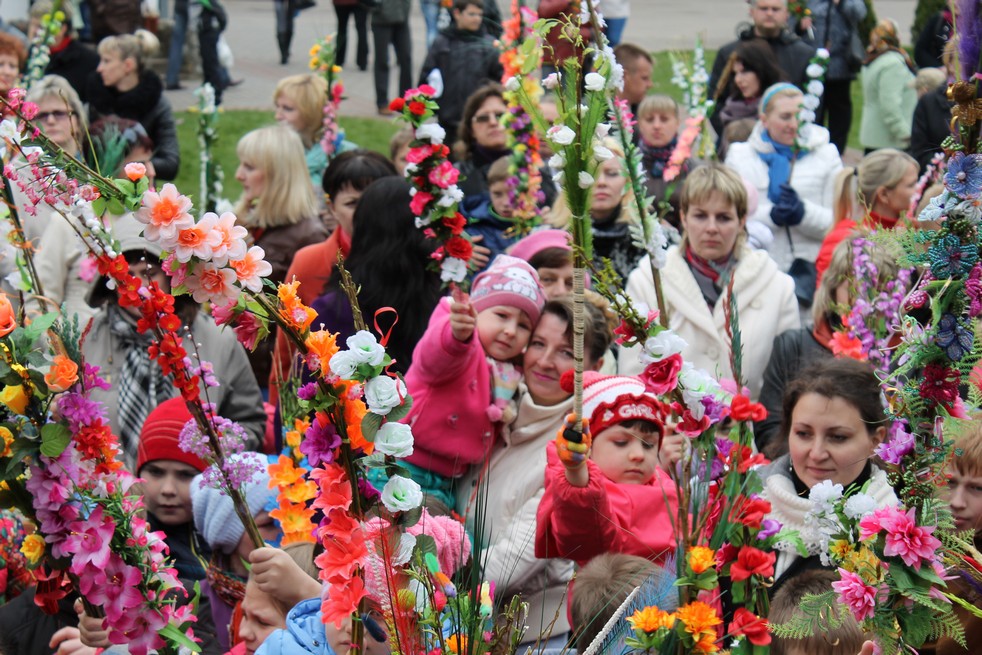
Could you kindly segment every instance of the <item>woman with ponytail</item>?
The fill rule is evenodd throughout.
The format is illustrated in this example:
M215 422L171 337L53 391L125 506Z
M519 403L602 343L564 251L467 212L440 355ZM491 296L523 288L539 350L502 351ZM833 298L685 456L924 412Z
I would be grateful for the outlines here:
M910 144L912 122L917 96L912 84L915 77L915 67L908 54L900 47L899 28L892 19L883 19L871 30L867 57L861 74L864 102L860 130L860 140L867 154L873 150L882 148L906 149Z

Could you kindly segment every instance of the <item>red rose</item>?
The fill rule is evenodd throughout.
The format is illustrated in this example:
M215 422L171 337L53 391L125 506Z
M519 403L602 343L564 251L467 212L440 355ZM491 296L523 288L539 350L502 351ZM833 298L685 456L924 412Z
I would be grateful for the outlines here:
M459 236L453 236L445 242L445 251L448 256L466 261L470 261L473 251L472 243L466 239Z
M716 550L715 556L717 565L717 569L720 569L730 562L735 561L738 554L738 550L736 546L728 542Z
M739 495L735 501L731 515L735 521L741 523L750 528L759 529L763 519L771 510L771 504L767 501L760 498L749 498L743 495Z
M682 417L676 427L676 431L691 437L696 437L709 428L711 422L709 417L705 415L700 419L696 420L689 409L678 403L672 403L672 409Z
M669 393L677 387L679 374L683 363L681 355L677 353L659 361L650 363L639 376L641 380L645 385L647 391L656 395L663 395Z
M731 579L735 582L746 580L754 574L768 579L774 575L774 566L776 559L775 552L768 553L750 546L742 546L738 554L737 559L731 566L730 571Z
M466 226L467 220L463 215L458 212L453 216L445 216L442 220L443 225L449 229L452 235L457 236L461 234Z
M742 635L746 636L750 643L756 646L764 646L771 643L771 636L768 630L768 623L766 619L757 616L745 608L740 607L736 610L733 616L729 631L731 635Z
M742 446L737 455L738 469L740 473L745 473L753 467L759 465L764 465L770 462L762 453L753 453L752 449L748 446Z
M402 98L396 98L391 101L389 105L389 109L393 111L400 112L402 111L405 105L405 100Z
M764 420L767 416L767 411L761 403L754 403L747 397L742 395L738 395L733 398L730 410L730 416L736 421L747 421L751 420L757 422Z
M426 106L423 102L417 101L411 101L409 104L409 112L417 116L422 116L426 111Z

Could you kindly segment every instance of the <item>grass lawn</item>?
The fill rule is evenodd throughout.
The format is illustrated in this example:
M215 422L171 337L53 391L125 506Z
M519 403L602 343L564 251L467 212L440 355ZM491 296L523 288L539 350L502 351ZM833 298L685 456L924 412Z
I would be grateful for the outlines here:
M273 122L273 112L249 110L235 110L222 113L219 125L220 139L215 148L214 154L222 165L225 175L225 197L234 202L241 192L241 185L233 178L238 164L234 149L239 138L248 131ZM176 116L181 153L181 165L180 174L176 182L179 189L193 196L198 194L199 156L196 134L196 115L188 112L178 112ZM387 120L368 118L342 117L341 123L349 140L363 147L387 154L389 140L401 125ZM665 93L681 100L681 92L671 83L672 71L669 51L654 53L655 63L653 78L653 93ZM851 148L860 148L858 133L863 103L860 83L856 81L852 86L853 108L853 119L848 144ZM716 52L712 50L706 50L707 69L711 69Z

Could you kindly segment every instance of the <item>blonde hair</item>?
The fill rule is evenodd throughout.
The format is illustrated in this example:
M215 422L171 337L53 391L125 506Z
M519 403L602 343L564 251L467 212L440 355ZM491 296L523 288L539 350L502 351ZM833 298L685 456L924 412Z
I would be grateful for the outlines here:
M784 98L789 98L803 96L802 91L797 87L787 82L779 82L767 88L762 95L759 111L761 116L769 114L775 99Z
M834 197L836 198L835 209L836 222L851 218L861 206L871 210L875 204L877 191L881 188L891 190L899 184L912 167L916 171L919 167L917 161L907 153L891 148L884 148L867 154L856 168L846 167L836 177Z
M954 468L964 475L977 476L982 475L982 422L976 417L970 429L955 439L954 447L956 452L953 462Z
M236 206L236 214L243 225L252 228L268 228L296 224L317 214L317 204L309 178L302 141L298 133L288 127L280 125L271 125L254 130L246 134L239 140L236 150L239 159L262 171L265 177L265 187L259 198L249 202L243 197Z
M560 192L550 212L545 218L546 222L555 228L564 228L568 225L572 215L565 199L565 194ZM637 220L637 211L635 198L632 186L626 181L621 201L621 208L617 223L629 223ZM602 145L610 150L621 164L622 174L627 175L624 150L618 141L610 137L602 139ZM566 184L574 181L565 181Z
M124 34L105 37L98 45L97 51L100 56L105 56L111 54L116 54L124 61L132 58L136 62L138 74L143 71L148 57L156 53L160 47L160 42L154 34L144 29L139 29L132 34Z
M721 196L724 201L734 205L739 221L744 221L748 211L748 200L747 189L741 177L731 168L719 162L710 162L697 167L689 172L682 187L680 197L680 217L684 217L691 205L705 201L715 194ZM745 228L738 236L734 250L738 251L746 238ZM687 232L683 229L680 247L684 249L688 244Z
M494 184L508 180L510 176L509 171L511 158L508 156L503 156L494 161L488 169L487 179L487 183L489 187Z
M920 96L935 89L945 82L947 78L946 72L941 68L927 67L919 70L916 75L912 85L916 93Z
M654 114L666 114L679 116L680 112L679 106L675 99L670 96L663 94L653 94L645 97L641 102L638 107L637 115L639 119Z
M864 634L852 614L844 608L840 607L841 625L834 629L816 627L813 635L800 640L773 638L771 649L772 655L789 655L793 653L821 653L825 655L853 655L861 649L864 639ZM805 596L810 594L817 595L830 591L832 583L838 580L838 575L832 571L819 569L806 571L786 581L775 594L771 604L768 620L773 624L786 623L792 619Z
M298 130L305 148L310 148L317 140L322 130L323 122L323 110L328 92L326 80L321 76L310 73L287 76L278 82L273 95L274 104L282 95L288 98L295 104L304 125Z
M853 269L853 254L854 242L858 239L864 239L868 236L863 230L856 230L837 245L833 252L829 265L816 289L812 307L812 316L816 325L826 320L827 314L836 313L835 291L842 283L854 281L855 275ZM878 288L884 286L890 281L895 279L900 268L895 252L875 240L867 252L871 263L878 270L878 278L874 281Z
M49 98L55 98L63 102L67 108L73 113L79 127L79 133L75 137L77 142L81 145L83 139L83 135L87 130L87 114L77 92L64 77L56 75L46 75L29 87L25 100L38 104Z

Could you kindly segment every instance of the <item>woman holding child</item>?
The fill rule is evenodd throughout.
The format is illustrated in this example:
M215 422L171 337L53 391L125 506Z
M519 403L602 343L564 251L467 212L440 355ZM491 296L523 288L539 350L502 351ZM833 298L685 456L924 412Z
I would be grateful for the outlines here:
M792 279L780 272L767 252L751 250L745 245L747 194L743 183L733 170L716 163L697 168L690 173L683 188L680 200L683 233L681 245L669 248L666 264L662 271L665 307L671 329L687 343L681 354L684 360L705 371L719 371L722 377L731 377L725 328L726 316L724 305L728 283L732 276L743 336L743 376L753 398L757 397L775 336L800 326ZM658 308L649 262L645 256L629 278L625 289L631 298L652 308ZM637 348L623 348L619 358L618 367L620 374L636 374L642 369Z

